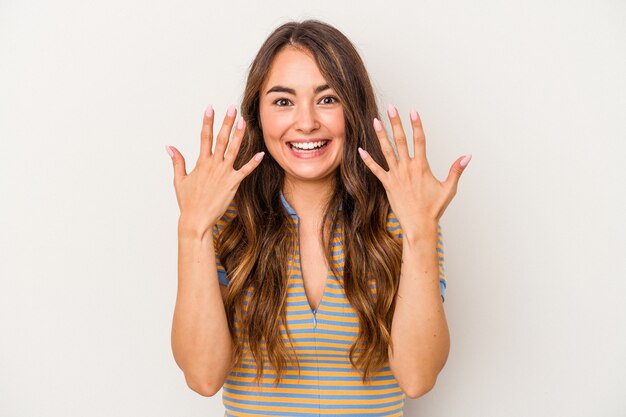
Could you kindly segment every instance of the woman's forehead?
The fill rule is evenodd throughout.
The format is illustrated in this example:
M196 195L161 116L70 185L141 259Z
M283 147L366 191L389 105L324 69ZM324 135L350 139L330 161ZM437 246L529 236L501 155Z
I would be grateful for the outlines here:
M297 48L287 47L276 54L272 61L263 86L263 93L265 93L270 89L277 86L289 88L296 91L304 91L311 90L311 92L321 85L327 84L326 80L322 74L312 53L308 51Z

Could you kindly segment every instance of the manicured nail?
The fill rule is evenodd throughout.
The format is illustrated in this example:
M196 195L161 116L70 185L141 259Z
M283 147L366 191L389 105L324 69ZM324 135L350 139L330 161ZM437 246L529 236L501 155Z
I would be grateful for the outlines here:
M358 146L358 151L363 159L367 158L367 154L366 151L359 147Z
M231 105L228 109L227 114L230 117L234 117L236 110L236 109L235 105Z
M414 121L416 121L418 117L417 113L415 109L411 109L410 114L410 118Z
M374 126L375 130L379 132L382 131L382 125L380 121L376 118L374 118Z
M471 160L472 156L473 155L469 154L463 158L460 162L460 164L462 167L466 167L470 160Z
M170 145L165 145L166 150L169 156L172 158L174 157L174 153L169 146Z
M244 121L242 117L241 116L237 124L237 129L241 130L242 128L243 130L244 125Z
M264 155L264 152L260 152L258 153L254 156L254 160L258 162L259 161L261 161Z
M213 116L214 111L213 110L212 105L208 105L208 106L205 111L205 116L209 118Z
M388 107L388 113L390 117L396 117L397 113L396 109L395 108L392 104L389 104Z

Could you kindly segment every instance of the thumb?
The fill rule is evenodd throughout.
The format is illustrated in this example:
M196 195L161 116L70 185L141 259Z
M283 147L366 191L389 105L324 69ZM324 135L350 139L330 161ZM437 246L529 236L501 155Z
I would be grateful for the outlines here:
M472 157L473 155L469 154L462 157L459 157L452 165L450 169L448 177L444 183L448 183L452 182L452 188L456 189L460 178Z
M173 146L165 145L166 150L172 159L174 168L174 173L175 181L187 175L185 167L185 162L184 158L180 152Z

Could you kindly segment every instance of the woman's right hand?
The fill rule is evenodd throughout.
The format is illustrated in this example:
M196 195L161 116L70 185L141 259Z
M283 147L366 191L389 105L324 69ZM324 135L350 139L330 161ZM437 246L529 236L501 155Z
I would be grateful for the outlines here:
M236 116L236 106L231 105L225 117L217 138L213 152L213 130L214 112L211 106L207 108L203 117L203 124L201 132L201 141L200 154L196 165L190 174L186 173L184 156L173 146L166 146L166 150L170 148L174 167L174 183L178 205L180 210L179 230L203 237L224 213L233 199L241 181L259 165L265 153L259 152L238 170L234 170L233 163L238 153L245 130L246 124L243 118L239 119L232 140L229 140Z

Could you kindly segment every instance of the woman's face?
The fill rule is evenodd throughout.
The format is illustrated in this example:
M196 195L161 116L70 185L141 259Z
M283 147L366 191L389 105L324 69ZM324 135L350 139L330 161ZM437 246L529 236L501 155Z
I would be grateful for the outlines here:
M284 170L287 181L308 181L331 180L341 161L345 139L345 126L343 108L335 91L328 86L311 54L292 47L286 47L275 56L260 93L260 118L265 144L271 155Z

